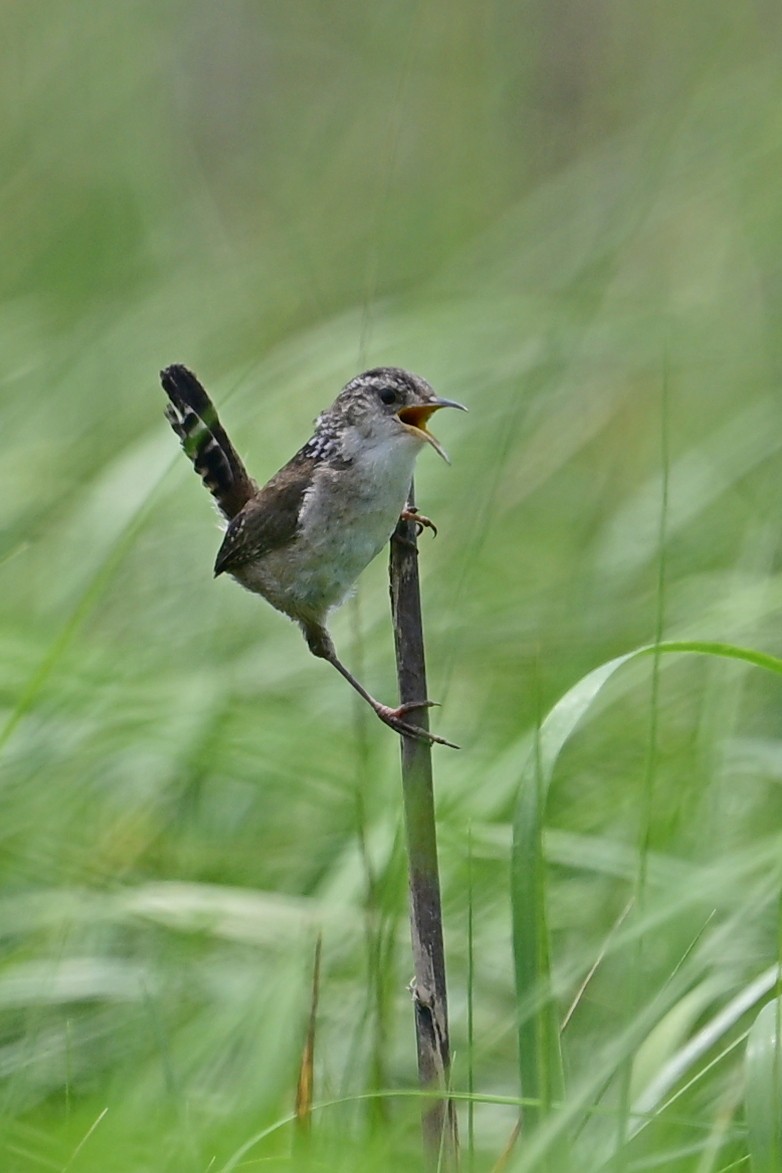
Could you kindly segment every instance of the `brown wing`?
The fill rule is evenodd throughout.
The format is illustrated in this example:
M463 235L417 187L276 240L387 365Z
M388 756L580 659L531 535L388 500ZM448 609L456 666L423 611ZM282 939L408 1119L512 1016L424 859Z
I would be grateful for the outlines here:
M214 576L231 571L285 545L293 539L297 531L300 512L307 487L311 484L312 474L317 461L301 451L246 503L229 524L215 562Z

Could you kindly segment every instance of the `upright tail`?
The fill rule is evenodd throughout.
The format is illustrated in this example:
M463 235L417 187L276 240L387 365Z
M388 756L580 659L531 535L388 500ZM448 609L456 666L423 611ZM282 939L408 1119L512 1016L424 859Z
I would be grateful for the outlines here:
M167 419L180 439L183 449L222 513L230 521L257 491L257 486L250 476L220 423L217 412L207 393L194 374L183 365L174 364L161 371L161 383L170 400L165 409Z

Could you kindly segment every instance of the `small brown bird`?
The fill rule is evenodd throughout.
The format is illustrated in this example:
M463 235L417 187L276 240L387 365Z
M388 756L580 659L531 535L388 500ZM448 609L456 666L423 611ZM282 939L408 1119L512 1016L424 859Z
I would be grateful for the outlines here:
M312 438L261 488L249 475L224 430L210 398L194 374L182 365L171 365L161 372L161 381L169 399L165 415L228 524L214 565L215 576L226 572L247 589L258 594L299 624L312 653L332 664L388 726L400 734L442 744L451 744L405 720L409 712L432 704L426 699L392 708L376 701L340 661L325 625L329 611L343 601L361 572L391 538L400 517L431 525L406 507L416 458L428 443L447 461L446 453L426 426L433 412L445 407L467 410L461 404L437 397L427 381L400 368L376 368L355 377L342 390L331 407L318 416Z

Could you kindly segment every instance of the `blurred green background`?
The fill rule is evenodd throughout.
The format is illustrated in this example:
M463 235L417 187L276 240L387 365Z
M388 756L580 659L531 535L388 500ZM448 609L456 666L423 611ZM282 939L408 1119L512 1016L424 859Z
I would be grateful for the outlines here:
M359 369L388 362L417 370L471 413L437 418L451 469L427 450L419 461L418 500L441 532L420 542L434 727L464 748L435 755L457 1088L518 1097L508 887L509 823L534 724L589 668L655 637L717 639L782 653L780 551L782 411L782 13L775 3L550 0L359 5L356 0L115 5L34 1L0 13L0 387L0 695L2 706L0 813L0 1162L4 1173L304 1168L285 1126L237 1157L244 1143L291 1112L317 931L324 933L316 1096L349 1101L317 1115L318 1169L415 1168L417 1103L356 1094L416 1086L396 741L272 609L210 573L219 538L210 504L162 419L161 365L184 361L201 375L256 478L270 476L307 437L313 417ZM546 839L554 966L563 1013L609 940L613 942L563 1033L571 1078L604 1071L600 1113L582 1135L578 1168L746 1169L739 1015L716 1052L700 1055L693 1087L613 1163L614 1113L649 1086L700 1026L778 960L782 681L735 664L667 657L653 696L649 663L621 674L561 760L552 790ZM395 695L384 558L378 558L332 626L338 649L377 696ZM491 1169L514 1127L513 1107L475 1107L474 1168ZM610 1049L642 1009L651 1014L644 1051ZM682 997L654 1021L656 999L684 971ZM467 1040L467 993L473 998L475 1039Z

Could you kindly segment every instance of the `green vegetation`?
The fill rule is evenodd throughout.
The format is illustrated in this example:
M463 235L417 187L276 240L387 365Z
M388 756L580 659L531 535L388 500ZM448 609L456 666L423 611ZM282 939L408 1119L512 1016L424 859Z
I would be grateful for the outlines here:
M746 1034L779 985L782 848L782 574L781 12L770 3L518 4L195 3L108 5L6 4L0 41L2 243L0 361L0 1169L5 1173L213 1173L235 1170L414 1170L420 1152L397 743L277 613L209 572L219 538L208 500L163 421L159 367L182 360L199 372L257 478L271 474L307 435L311 419L358 369L386 362L413 368L472 412L435 421L453 467L423 453L417 498L440 532L420 545L434 727L464 748L434 754L456 1091L477 1096L459 1106L467 1170L491 1171L514 1130L523 1072L530 1127L507 1159L514 1173L750 1170L772 1168L779 1146L778 1003ZM331 627L339 650L376 696L393 697L394 673L385 566L380 558ZM323 940L311 1140L294 1144L291 1117L318 932ZM702 649L641 655L590 678L602 664L663 639Z

